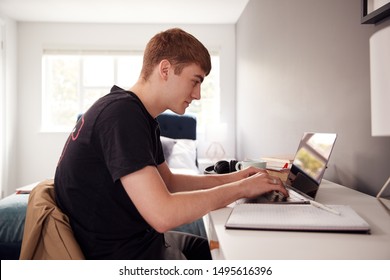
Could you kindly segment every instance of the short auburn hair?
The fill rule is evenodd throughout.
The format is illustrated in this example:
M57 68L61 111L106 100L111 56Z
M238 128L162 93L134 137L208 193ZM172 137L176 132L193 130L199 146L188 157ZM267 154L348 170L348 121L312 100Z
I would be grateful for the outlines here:
M178 75L182 72L183 68L193 63L197 64L205 73L207 77L211 70L211 61L209 52L201 42L192 35L178 28L172 28L157 34L150 40L146 46L144 53L142 70L141 71L141 78L147 81L156 65L157 65L164 59L168 60L174 67L174 73Z

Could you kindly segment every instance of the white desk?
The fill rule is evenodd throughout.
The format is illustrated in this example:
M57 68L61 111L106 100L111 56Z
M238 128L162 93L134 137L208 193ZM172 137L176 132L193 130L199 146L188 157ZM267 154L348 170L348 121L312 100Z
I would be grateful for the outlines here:
M390 211L375 198L337 184L323 180L315 200L327 204L344 204L349 205L363 218L371 225L371 234L310 232L276 231L248 230L227 230L224 226L232 208L228 207L211 212L207 217L209 240L214 244L218 244L220 249L212 249L213 259L266 259L271 260L286 259L295 259L299 260L314 259L332 260L345 259L353 260L358 259L368 260L385 259L390 260Z

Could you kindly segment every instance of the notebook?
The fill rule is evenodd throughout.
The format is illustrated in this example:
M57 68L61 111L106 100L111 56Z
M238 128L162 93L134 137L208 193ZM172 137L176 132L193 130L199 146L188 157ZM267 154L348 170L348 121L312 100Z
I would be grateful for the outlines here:
M247 199L240 202L247 203L277 203L300 204L309 204L310 200L314 200L315 198L329 161L337 136L335 133L304 133L299 144L286 181L286 189L288 190L290 197L286 199L280 194L276 192L272 192L254 199Z
M282 205L270 204L238 204L233 209L225 225L226 229L250 229L273 230L311 231L347 232L366 233L370 232L370 227L368 223L355 212L350 206L344 205L328 205L333 209L339 212L337 215L316 207L304 204L297 205L291 204Z

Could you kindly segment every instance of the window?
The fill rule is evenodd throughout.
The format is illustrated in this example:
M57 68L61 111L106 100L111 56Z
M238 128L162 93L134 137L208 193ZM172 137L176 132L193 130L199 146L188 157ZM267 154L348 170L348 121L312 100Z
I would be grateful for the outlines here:
M142 52L92 51L71 52L59 51L45 51L43 57L43 79L42 132L68 132L72 129L79 114L84 112L100 97L108 93L113 84L126 89L130 88L137 80L142 66ZM205 124L219 120L219 55L212 55L212 61L213 69L202 85L202 97L200 101L193 101L186 113L197 115L198 129L200 133L205 130Z
M219 64L219 55L212 55L211 58L212 65L212 69L210 73L204 80L201 86L201 99L192 101L189 107L186 111L186 114L192 114L196 116L197 120L197 133L205 134L206 124L214 124L219 122L220 110L220 87L219 83L220 79Z
M128 88L135 82L139 75L140 65L142 65L142 52L137 53L83 52L78 54L65 52L61 53L51 52L46 51L43 56L43 91L42 130L49 132L68 132L73 128L76 119L79 114L84 112L100 97L108 93L111 87L115 84L124 88Z

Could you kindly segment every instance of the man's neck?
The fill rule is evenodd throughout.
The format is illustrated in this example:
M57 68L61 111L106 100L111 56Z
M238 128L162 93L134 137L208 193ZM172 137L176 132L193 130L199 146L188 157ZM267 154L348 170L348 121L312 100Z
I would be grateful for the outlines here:
M144 80L139 80L129 89L135 94L136 94L152 117L155 118L160 114L166 110L166 109L163 104L162 100L158 100L160 99L162 95L158 93L157 89L151 83L143 81Z

